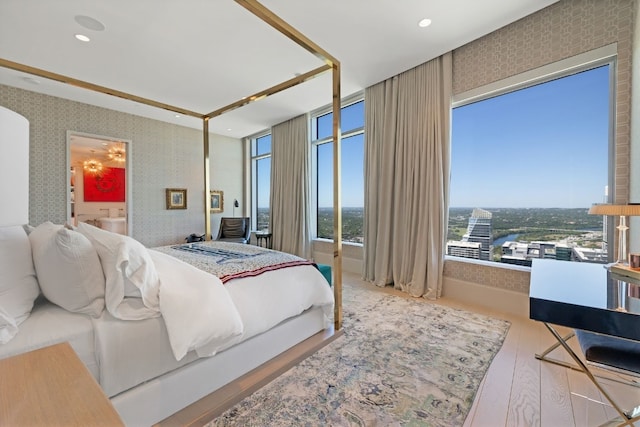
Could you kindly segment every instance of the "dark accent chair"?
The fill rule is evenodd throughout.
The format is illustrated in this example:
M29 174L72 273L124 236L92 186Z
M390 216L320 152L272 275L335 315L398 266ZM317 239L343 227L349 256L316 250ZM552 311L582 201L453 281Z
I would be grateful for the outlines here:
M251 224L249 217L223 217L221 220L218 235L216 240L221 241L240 243L248 243L250 238L251 232L250 228Z

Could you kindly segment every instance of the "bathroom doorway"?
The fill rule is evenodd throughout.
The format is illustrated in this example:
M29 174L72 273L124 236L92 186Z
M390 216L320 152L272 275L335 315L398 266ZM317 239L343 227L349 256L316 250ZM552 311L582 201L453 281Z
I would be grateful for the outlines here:
M81 221L106 230L126 235L131 235L130 189L131 185L131 159L130 153L131 141L122 139L72 131L67 131L67 223L77 226Z

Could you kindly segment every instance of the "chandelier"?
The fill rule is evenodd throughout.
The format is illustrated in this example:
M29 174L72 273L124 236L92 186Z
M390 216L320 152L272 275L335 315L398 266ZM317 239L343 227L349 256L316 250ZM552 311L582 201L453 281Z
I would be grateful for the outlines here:
M94 175L98 175L102 173L103 167L102 163L97 160L93 159L89 159L89 160L84 161L83 166L85 171L89 173Z
M125 147L123 143L116 143L109 148L107 154L108 159L115 162L120 163L124 163L126 160L126 151Z

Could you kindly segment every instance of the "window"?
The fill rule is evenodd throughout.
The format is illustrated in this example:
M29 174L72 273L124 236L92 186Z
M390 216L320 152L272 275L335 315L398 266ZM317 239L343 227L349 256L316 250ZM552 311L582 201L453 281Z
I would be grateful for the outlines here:
M267 134L251 139L251 156L252 178L252 227L256 230L268 230L270 223L270 213L269 213L271 162L271 134Z
M342 223L343 241L362 244L363 240L364 196L364 101L360 100L355 102L349 103L341 108L342 148L342 180ZM312 139L314 158L314 168L316 172L313 177L315 190L316 226L316 238L333 239L333 141L332 137L333 113L326 110L312 117Z
M610 258L606 245L608 233L603 227L603 217L586 214L591 204L607 201L607 188L613 189L609 157L613 149L612 114L613 65L609 62L601 62L597 68L583 69L520 89L475 102L454 107L452 116L451 177L447 255L529 266L534 258L606 263Z

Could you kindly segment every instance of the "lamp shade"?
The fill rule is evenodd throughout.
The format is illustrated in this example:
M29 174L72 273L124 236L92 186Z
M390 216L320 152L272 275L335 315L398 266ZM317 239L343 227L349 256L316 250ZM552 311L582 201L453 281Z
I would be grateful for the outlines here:
M589 210L589 214L599 215L616 216L640 216L640 204L593 204Z

